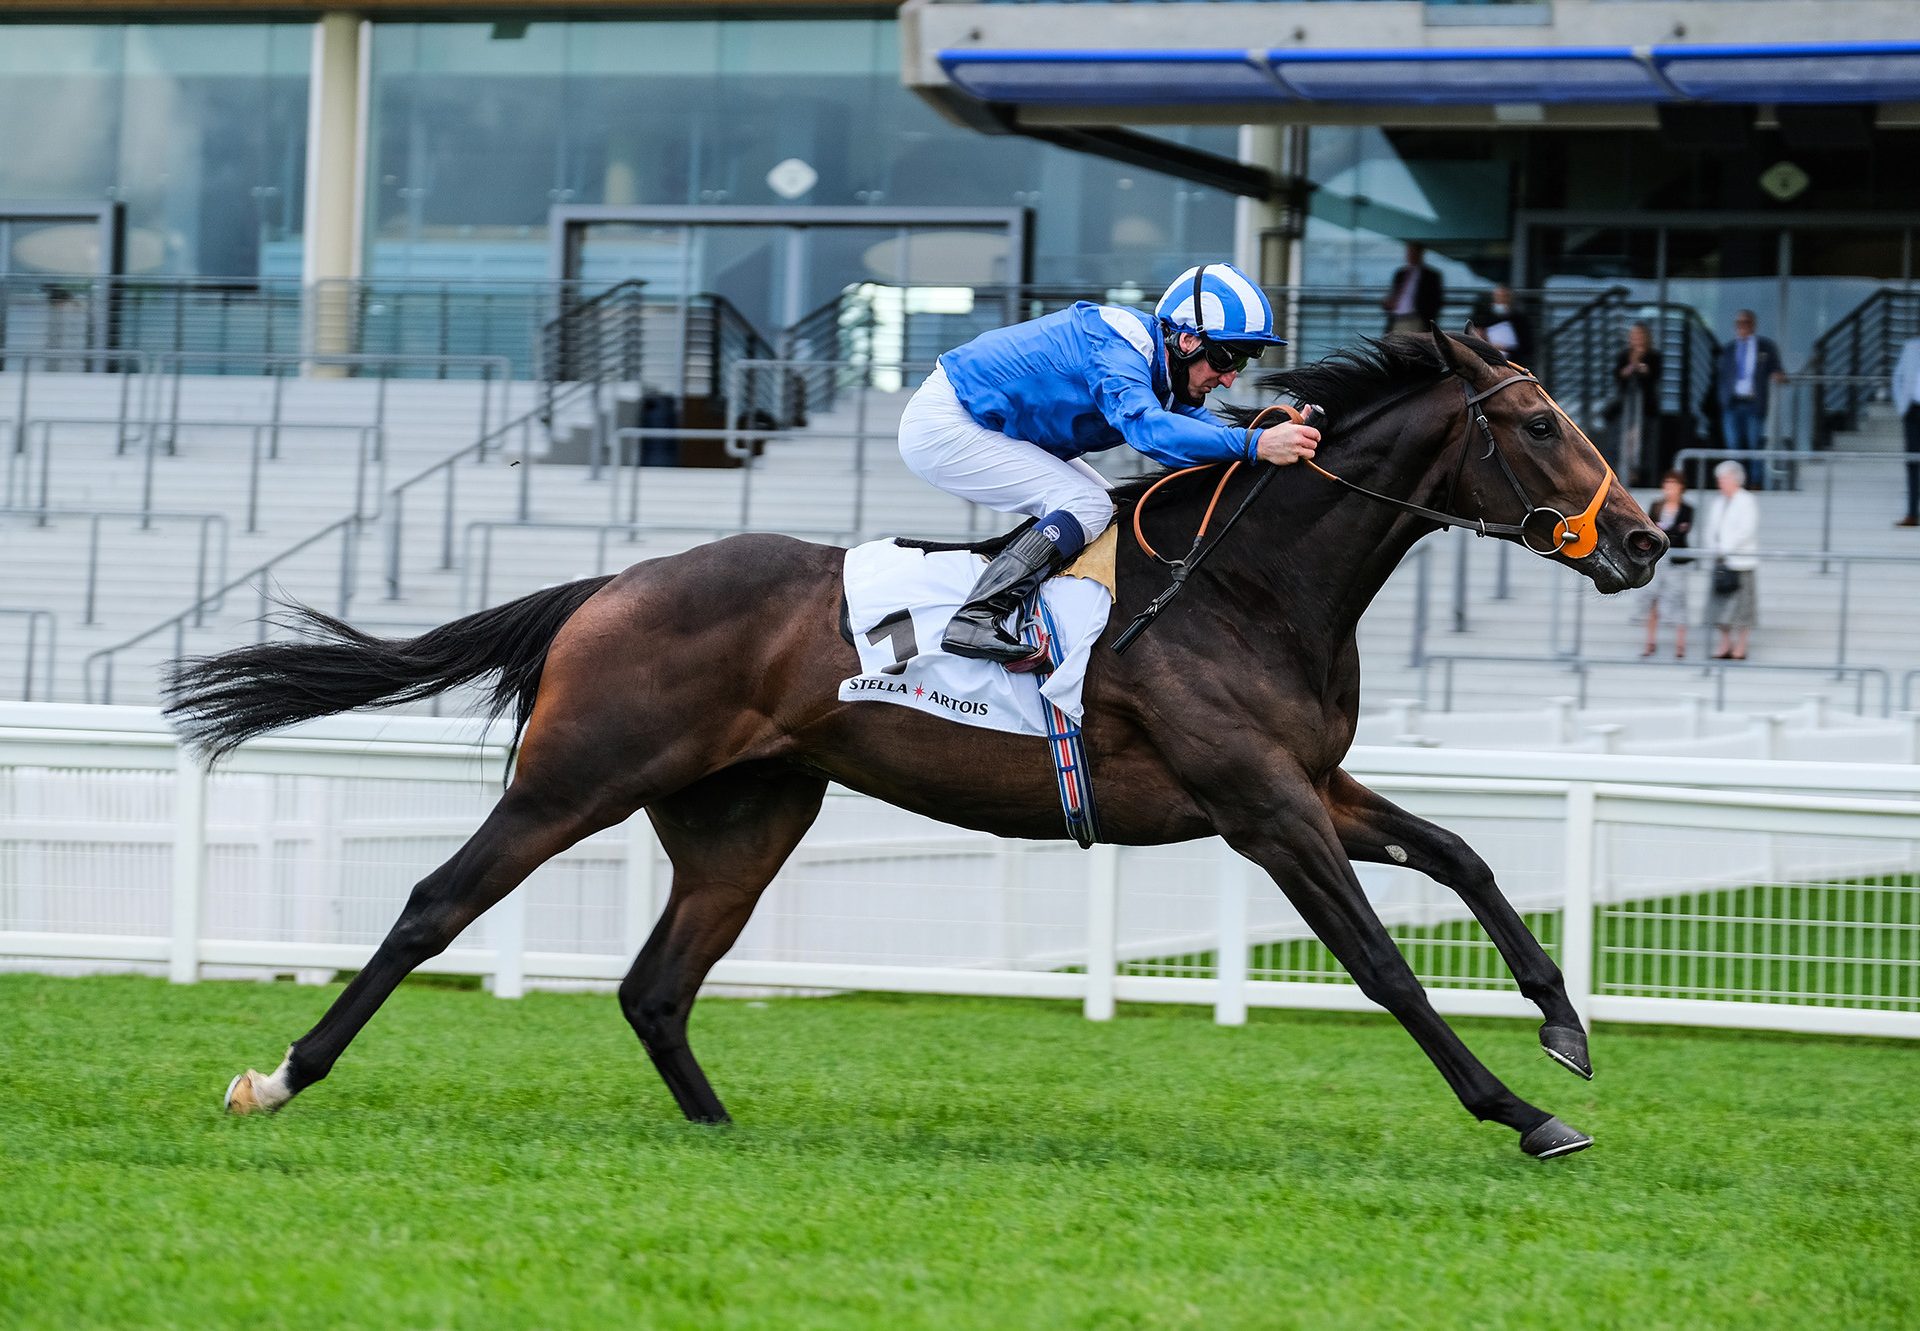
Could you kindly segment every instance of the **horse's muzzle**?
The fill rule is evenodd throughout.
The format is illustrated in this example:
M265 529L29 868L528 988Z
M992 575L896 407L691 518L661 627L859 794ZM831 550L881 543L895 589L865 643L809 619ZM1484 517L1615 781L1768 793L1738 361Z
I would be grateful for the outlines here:
M1639 527L1629 532L1622 541L1622 547L1629 559L1639 568L1649 568L1668 552L1670 542L1665 533L1655 527Z

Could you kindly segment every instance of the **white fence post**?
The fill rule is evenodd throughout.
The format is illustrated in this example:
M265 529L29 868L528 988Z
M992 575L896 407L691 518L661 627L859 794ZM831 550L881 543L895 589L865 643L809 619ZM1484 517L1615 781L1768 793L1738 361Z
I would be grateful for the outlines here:
M1246 987L1249 965L1248 908L1248 861L1223 844L1216 874L1218 889L1218 936L1216 956L1216 980L1215 1023L1224 1026L1243 1026L1247 1019Z
M1595 939L1594 918L1596 896L1594 878L1597 829L1594 786L1577 782L1568 788L1563 877L1563 920L1560 964L1568 997L1584 1025L1590 1027L1594 981L1593 960Z
M516 999L525 995L526 915L527 909L524 882L519 889L511 892L489 912L489 929L495 952L494 972L491 978L491 990L496 998Z
M1088 1020L1105 1021L1114 1017L1118 940L1118 847L1100 842L1088 851L1087 986L1083 1013Z
M657 880L657 839L650 819L642 809L627 820L624 877L626 906L625 954L630 961L644 945L664 905Z
M198 981L200 923L205 880L207 805L207 771L187 748L177 750L171 885L171 938L169 977L173 983L188 984Z

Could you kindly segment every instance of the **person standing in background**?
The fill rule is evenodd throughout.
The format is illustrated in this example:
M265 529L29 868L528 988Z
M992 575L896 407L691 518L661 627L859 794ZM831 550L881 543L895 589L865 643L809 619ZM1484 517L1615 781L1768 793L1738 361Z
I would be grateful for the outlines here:
M1757 621L1757 587L1759 504L1756 496L1745 491L1746 471L1737 461L1727 460L1718 463L1713 473L1720 494L1706 518L1704 547L1714 554L1708 619L1720 632L1713 659L1746 660L1750 633Z
M1425 247L1418 242L1408 242L1405 251L1406 263L1396 271L1382 305L1388 316L1386 333L1424 333L1438 320L1444 300L1444 285L1441 274L1424 263Z
M1512 289L1503 283L1478 298L1470 315L1470 325L1485 340L1514 361L1527 362L1532 359L1532 325L1526 314L1515 305Z
M1758 336L1755 312L1744 309L1735 314L1733 339L1722 346L1718 357L1716 384L1725 446L1732 451L1753 452L1765 448L1765 428L1771 386L1786 378L1778 346L1770 339ZM1766 468L1764 460L1755 458L1748 474L1755 488L1765 488Z
M1652 584L1643 657L1653 656L1657 648L1658 626L1663 615L1674 626L1675 658L1685 658L1688 631L1687 608L1687 584L1690 560L1680 552L1688 547L1695 516L1693 507L1685 501L1685 479L1679 471L1668 471L1662 481L1662 497L1652 505L1648 513L1669 539L1671 553L1658 567Z
M1914 337L1904 343L1893 377L1893 400L1904 427L1904 447L1908 460L1906 464L1906 512L1895 526L1911 528L1920 526L1920 337Z
M1632 478L1652 472L1659 464L1658 434L1662 354L1653 346L1649 325L1638 321L1629 328L1627 343L1615 360L1616 394L1605 415L1616 425L1616 469L1632 483Z

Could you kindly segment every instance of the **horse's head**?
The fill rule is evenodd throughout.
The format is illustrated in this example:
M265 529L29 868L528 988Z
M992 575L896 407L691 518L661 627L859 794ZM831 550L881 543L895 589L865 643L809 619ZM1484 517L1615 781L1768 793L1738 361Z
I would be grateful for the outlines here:
M1464 451L1456 461L1455 511L1519 528L1517 539L1534 553L1570 564L1605 594L1645 585L1670 544L1664 534L1620 483L1603 454L1532 376L1515 364L1491 364L1469 346L1435 329L1433 337L1443 364L1466 385L1468 408Z

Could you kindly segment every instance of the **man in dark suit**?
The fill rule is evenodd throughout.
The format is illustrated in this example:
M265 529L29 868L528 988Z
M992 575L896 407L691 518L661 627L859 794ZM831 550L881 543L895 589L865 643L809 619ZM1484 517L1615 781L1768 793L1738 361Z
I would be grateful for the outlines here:
M1417 242L1409 242L1406 247L1406 264L1396 271L1381 306L1388 316L1387 333L1424 332L1438 320L1444 298L1443 280L1439 272L1424 264L1424 246Z
M1765 427L1771 385L1785 379L1784 367L1778 347L1771 339L1758 336L1756 316L1752 310L1739 310L1734 318L1734 337L1721 347L1717 365L1716 384L1725 446L1732 451L1756 451L1765 448ZM1765 462L1756 458L1746 464L1750 487L1757 489L1766 488Z
M1477 298L1469 316L1470 325L1480 336L1512 359L1524 363L1532 361L1532 327L1530 319L1516 304L1510 287L1501 283Z

